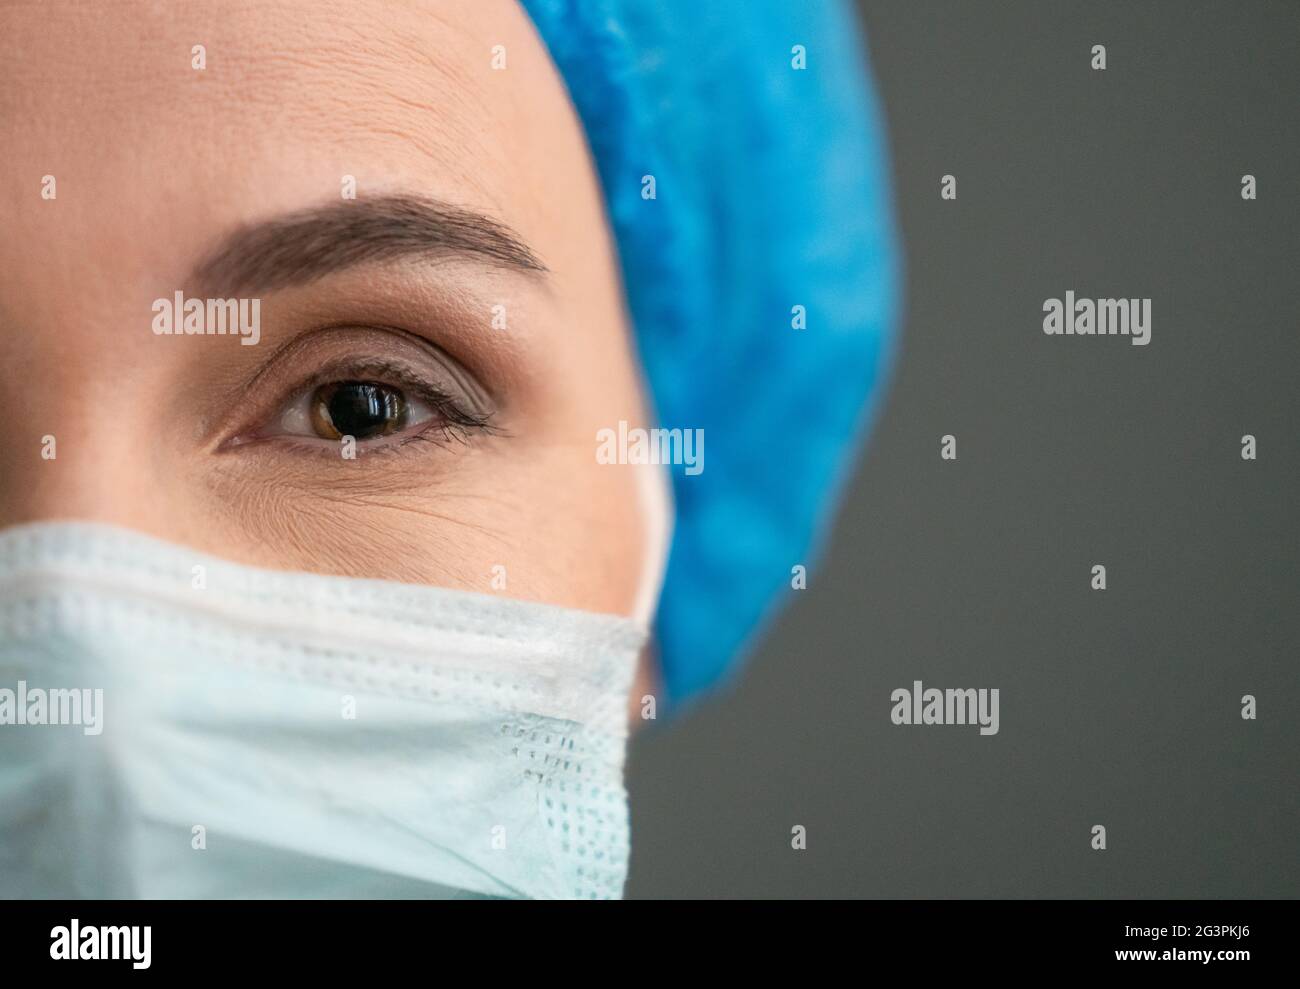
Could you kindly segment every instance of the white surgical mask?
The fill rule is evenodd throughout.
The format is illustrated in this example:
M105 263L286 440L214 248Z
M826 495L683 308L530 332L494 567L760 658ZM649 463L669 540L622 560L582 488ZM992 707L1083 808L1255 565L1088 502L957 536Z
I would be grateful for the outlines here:
M627 803L623 777L628 692L646 631L638 621L459 591L371 580L269 571L236 565L128 531L92 524L60 521L0 531L0 897L367 897L486 896L584 898L621 896L628 854Z

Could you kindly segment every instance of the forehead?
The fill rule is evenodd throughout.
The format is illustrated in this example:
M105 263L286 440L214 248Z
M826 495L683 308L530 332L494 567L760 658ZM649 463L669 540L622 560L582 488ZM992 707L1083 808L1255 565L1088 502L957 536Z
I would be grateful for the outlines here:
M43 235L76 228L106 256L118 254L152 264L179 247L169 233L180 210L191 230L215 231L257 215L338 196L346 175L355 179L358 197L397 186L505 216L524 236L543 235L559 206L541 191L565 188L564 130L581 145L563 88L526 16L513 0L440 0L436 3L290 1L273 3L0 3L0 140L9 152L0 163L0 195L9 218L39 221ZM58 219L40 199L41 179L48 174L57 180ZM494 51L505 51L506 69L493 68ZM206 67L193 67L199 45Z

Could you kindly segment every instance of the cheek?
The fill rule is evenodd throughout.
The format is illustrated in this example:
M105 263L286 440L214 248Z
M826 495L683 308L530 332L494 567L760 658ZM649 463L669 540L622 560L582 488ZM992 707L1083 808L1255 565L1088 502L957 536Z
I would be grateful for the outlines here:
M594 611L631 614L636 603L645 553L645 529L634 467L597 464L594 438L570 446L551 448L527 481L534 496L519 505L518 515L509 523L516 531L520 592L530 597Z
M348 477L333 470L327 482L310 465L290 468L231 461L209 472L201 499L184 496L198 525L185 535L198 548L252 565L429 584L595 611L632 614L640 582L645 538L634 468L596 463L594 441L572 436L529 440L514 436L451 454L443 462L388 467Z

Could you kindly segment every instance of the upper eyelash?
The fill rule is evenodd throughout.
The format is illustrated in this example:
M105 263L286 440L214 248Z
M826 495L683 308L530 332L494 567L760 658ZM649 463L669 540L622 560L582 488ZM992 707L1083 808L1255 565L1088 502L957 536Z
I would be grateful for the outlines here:
M493 412L480 413L465 409L462 405L443 393L434 395L427 390L420 398L434 407L442 421L429 424L412 434L408 439L432 439L425 434L435 430L442 432L445 439L466 442L471 433L480 432L489 435L503 435L503 431L491 422Z

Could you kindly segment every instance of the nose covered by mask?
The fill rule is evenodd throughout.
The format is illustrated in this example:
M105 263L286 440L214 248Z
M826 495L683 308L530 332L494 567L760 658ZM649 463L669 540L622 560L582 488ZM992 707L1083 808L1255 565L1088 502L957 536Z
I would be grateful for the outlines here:
M0 531L0 897L618 897L623 890L628 852L627 798L623 783L627 697L646 632L635 620L440 588L256 569L213 558L136 533L88 523L58 522Z

